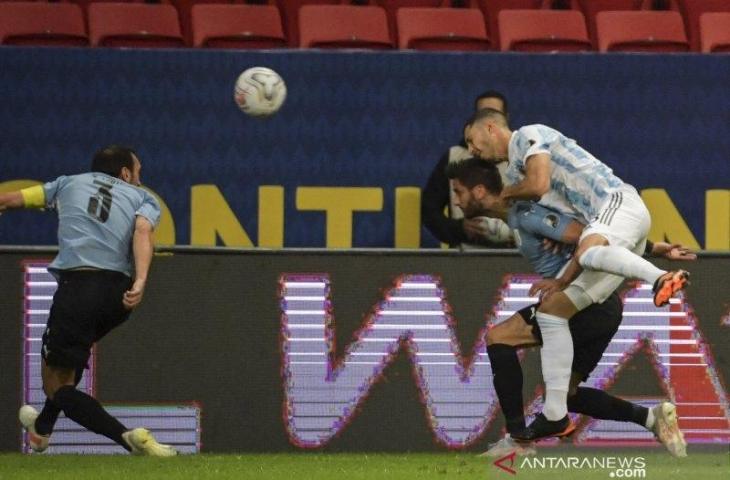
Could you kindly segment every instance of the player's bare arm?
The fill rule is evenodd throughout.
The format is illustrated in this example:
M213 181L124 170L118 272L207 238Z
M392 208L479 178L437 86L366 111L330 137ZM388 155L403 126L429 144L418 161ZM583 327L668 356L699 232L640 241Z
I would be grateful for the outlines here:
M672 244L665 242L656 242L652 245L651 256L659 258L664 258L675 261L691 261L696 260L697 256L694 252L680 244Z
M19 191L14 191L12 192L4 193L0 193L0 213L6 210L11 209L16 209L24 207L24 201L22 193Z
M506 200L510 199L515 200L521 199L528 200L537 200L550 190L550 182L552 167L550 156L547 154L541 153L527 157L525 171L525 178L520 182L511 186L504 188L502 192L501 197Z
M135 229L133 239L133 250L135 265L135 279L132 288L124 294L123 302L125 307L129 309L133 309L141 303L152 258L154 249L153 232L153 226L147 219L141 216L137 216L135 223Z

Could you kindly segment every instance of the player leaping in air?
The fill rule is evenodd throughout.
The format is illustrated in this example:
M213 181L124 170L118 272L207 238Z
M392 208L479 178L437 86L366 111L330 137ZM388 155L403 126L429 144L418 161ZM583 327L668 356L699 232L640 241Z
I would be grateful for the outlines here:
M689 275L683 270L668 272L660 269L640 256L644 251L651 221L649 212L635 189L614 175L612 170L563 134L545 125L529 125L512 132L502 112L485 108L473 115L468 135L469 148L474 155L494 163L509 161L506 174L509 185L501 193L502 200L535 200L540 204L578 218L586 224L573 257L559 278L542 280L534 285L531 294L541 293L542 302L536 316L543 338L541 357L546 396L543 412L520 435L521 440L532 440L564 434L573 427L567 414L567 401L573 356L573 347L568 319L591 304L604 302L625 278L639 278L653 285L655 306L665 306L671 297L686 285Z
M532 202L518 201L509 209L499 197L503 188L501 176L493 165L477 158L471 158L448 165L447 176L452 180L458 203L467 217L492 216L506 221L514 233L515 241L521 253L539 274L546 278L554 278L569 261L570 251L546 249L543 245L544 238L567 244L576 244L585 226L573 218ZM650 430L659 441L664 444L673 456L686 456L686 444L677 423L676 407L669 402L662 402L650 409L618 398L600 390L578 385L586 380L598 363L622 321L622 303L614 291L604 303L591 305L571 318L569 322L575 353L572 364L569 394L567 403L569 411L584 414L596 418L635 423ZM539 303L522 309L506 320L490 328L486 338L495 389L506 421L507 435L489 449L487 455L500 457L514 451L520 454L531 454L535 452L531 443L516 442L511 436L519 436L525 427L522 371L516 349L542 344L540 330L534 317ZM693 260L697 256L682 247L661 242L647 246L647 253L675 260Z

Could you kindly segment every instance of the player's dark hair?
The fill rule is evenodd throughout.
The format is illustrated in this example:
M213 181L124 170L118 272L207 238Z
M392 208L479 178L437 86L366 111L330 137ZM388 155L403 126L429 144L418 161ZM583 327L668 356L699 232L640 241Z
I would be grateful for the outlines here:
M507 116L501 111L490 108L484 108L474 113L470 118L468 124L473 125L483 120L487 119L491 119L500 124L506 127L510 126L509 125Z
M449 163L446 168L446 176L450 179L456 179L462 184L471 189L478 185L482 185L491 193L496 195L500 194L503 188L503 184L501 176L495 165L479 158L475 157L471 157L466 159Z
M502 106L503 112L508 119L509 115L508 103L506 97L500 92L493 90L487 90L476 97L475 102L475 110L477 110L479 102L484 99L493 98L499 99L502 103L503 107Z
M96 152L92 160L91 171L103 173L115 177L119 177L123 168L125 167L132 171L134 164L134 157L136 154L131 148L117 145L110 145Z

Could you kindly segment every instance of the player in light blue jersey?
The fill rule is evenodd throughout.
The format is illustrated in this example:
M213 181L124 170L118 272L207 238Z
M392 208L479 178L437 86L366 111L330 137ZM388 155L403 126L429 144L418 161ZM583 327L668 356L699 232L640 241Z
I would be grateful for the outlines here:
M59 222L58 233L59 253L48 268L58 281L41 347L42 384L47 398L40 414L30 405L23 406L19 413L20 420L28 434L29 443L34 451L41 452L48 447L50 435L60 412L89 430L107 437L132 453L156 456L171 456L177 453L171 446L158 444L148 430L142 428L128 429L106 411L97 400L76 389L88 361L92 345L125 321L142 300L153 253L152 233L160 218L160 207L155 198L140 187L141 162L133 151L124 147L110 146L95 153L90 173L60 177L46 184L0 195L0 211L16 208L49 208L57 211Z
M509 207L501 199L502 183L499 173L493 165L476 158L471 158L449 166L447 173L452 180L459 205L467 217L488 216L504 219L514 231L515 242L523 255L541 276L555 278L570 260L572 249L554 250L545 248L543 241L547 239L573 246L578 242L585 226L574 218L532 202L518 202ZM686 445L677 424L676 407L669 402L662 402L650 409L610 395L604 391L578 385L586 380L598 363L622 321L622 303L614 291L604 302L591 305L570 318L569 323L575 354L572 362L568 401L569 411L597 418L636 423L652 431L674 456L686 456ZM492 368L493 382L506 421L507 435L491 447L487 455L500 457L514 451L522 455L534 453L533 445L515 442L512 437L519 438L524 435L525 425L522 391L522 373L516 349L542 344L541 331L535 319L539 303L522 309L504 321L490 328L487 334L487 350ZM693 254L680 246L661 243L652 247L647 253L672 259L689 260L696 258Z
M649 212L635 189L617 178L610 169L585 150L556 130L543 125L530 125L513 132L508 126L506 117L500 111L485 109L474 115L467 135L471 153L491 162L508 161L507 176L509 184L500 195L505 200L534 200L563 212L575 214L586 223L574 256L563 273L557 278L544 280L534 285L532 293L541 292L543 300L537 314L537 319L543 333L544 343L541 355L546 391L545 408L528 430L525 438L536 439L562 434L571 427L566 404L573 354L568 319L592 303L601 303L627 278L639 278L654 285L654 302L656 306L667 305L671 297L686 285L689 274L682 270L667 273L642 258L651 222Z

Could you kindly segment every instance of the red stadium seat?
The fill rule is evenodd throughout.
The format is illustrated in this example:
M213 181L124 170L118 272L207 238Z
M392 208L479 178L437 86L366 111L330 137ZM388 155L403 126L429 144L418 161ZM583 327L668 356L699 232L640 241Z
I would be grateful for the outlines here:
M594 46L597 50L598 45L596 31L596 17L599 12L608 11L623 11L638 10L642 5L643 0L578 0L581 10L585 17L589 35Z
M177 12L173 5L161 4L113 3L91 3L88 10L90 38L93 46L120 47L167 48L185 46L181 33Z
M394 41L398 41L398 24L397 13L400 8L436 8L444 6L448 6L448 0L377 0L377 4L385 9L389 24L389 28L391 33L391 37Z
M480 11L476 9L435 8L400 8L397 13L398 24L399 48L404 49L464 51L488 50L490 45L487 35L483 17Z
M385 11L381 7L371 6L327 5L305 5L300 10L299 15L300 47L305 48L353 48L388 49L393 47L390 37Z
M700 17L703 13L712 12L730 12L730 0L679 0L680 10L684 18L686 30L689 37L691 49L694 51L700 51Z
M193 45L192 22L192 9L194 5L221 4L228 5L237 4L247 4L246 0L174 0L173 4L177 8L182 32L184 38L187 45L191 46ZM259 2L262 4L275 4L273 0ZM165 3L170 0L166 0L161 3Z
M341 3L340 0L277 0L280 8L286 37L289 41L289 45L293 47L299 46L299 11L302 6L311 4L322 5L336 5Z
M502 51L557 52L566 52L587 51L591 50L591 44L589 40L583 15L578 10L504 10L499 13L500 47Z
M498 24L499 14L502 10L515 10L538 9L548 6L544 0L478 0L479 6L486 20L488 28L488 36L494 49L501 47L500 37L500 33Z
M705 53L730 53L730 12L717 12L715 13L703 13L700 17L701 51Z
M215 4L203 4L192 6L192 28L195 47L226 48L253 49L279 48L288 46L283 31L280 15L277 7L272 5L237 5Z
M617 12L602 12L597 15L597 33L600 52L618 51L633 52L684 52L690 49L687 41L681 16L678 12L668 11L637 11Z
M88 46L89 40L86 33L82 11L79 6L69 3L17 2L2 2L0 6L0 44L11 45L68 46Z

